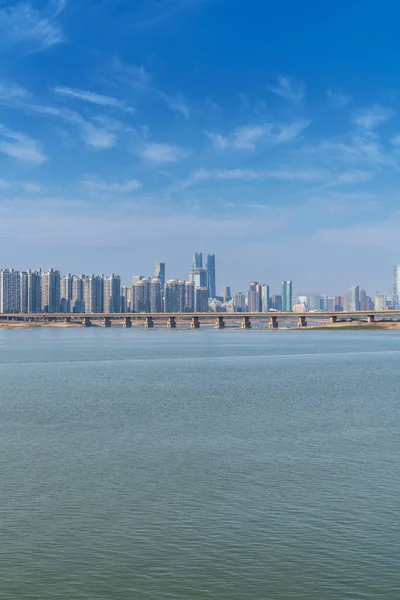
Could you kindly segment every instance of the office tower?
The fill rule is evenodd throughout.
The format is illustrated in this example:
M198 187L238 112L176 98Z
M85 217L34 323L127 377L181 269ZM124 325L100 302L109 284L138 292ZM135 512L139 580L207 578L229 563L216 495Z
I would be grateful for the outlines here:
M42 275L40 269L39 271L35 271L27 270L28 302L28 308L27 312L30 314L35 314L41 312L41 279Z
M24 314L28 313L28 275L26 271L20 272L20 312Z
M261 312L261 285L257 282L251 282L250 285L248 295L248 312Z
M16 313L20 312L20 305L21 301L20 292L20 273L17 271L6 269L0 271L0 313Z
M185 311L190 313L194 312L195 306L195 286L194 282L190 281L186 282L185 286L186 290L186 306Z
M85 312L85 307L83 299L83 283L84 275L78 276L73 274L72 281L72 298L71 302L70 311L74 313L81 313Z
M150 279L143 277L135 283L132 287L132 308L134 312L150 312L150 286L151 284Z
M292 310L292 281L283 281L281 285L282 308L282 312L291 312Z
M66 313L71 312L72 290L72 286L73 278L71 274L66 275L61 277L60 282L60 312Z
M368 310L368 304L366 291L362 289L363 290L360 290L359 298L360 306L360 310Z
M208 287L197 287L195 291L195 312L201 313L208 312L208 304L209 292Z
M387 309L387 302L386 295L381 293L382 292L377 291L375 296L374 299L374 306L375 310L383 311Z
M335 308L335 298L333 297L328 297L328 311L330 312L334 312Z
M215 258L215 254L208 254L206 258L207 282L207 286L209 290L209 297L214 298L216 297L216 277Z
M207 287L207 270L204 268L198 267L200 268L192 268L189 272L189 280L194 283L195 287Z
M272 308L278 312L281 312L282 310L282 299L281 295L273 295L271 299L271 308Z
M306 302L308 310L313 312L316 311L320 311L321 309L321 295L319 294L310 294L306 296Z
M343 296L335 296L334 303L334 310L338 312L339 311L343 311L344 301Z
M396 310L400 310L400 264L396 265L393 269L393 294L392 301L393 309Z
M193 256L193 264L192 266L194 269L201 268L203 267L202 252L195 252Z
M121 281L120 276L112 274L111 276L104 278L104 313L119 313L121 309Z
M246 297L245 293L241 292L239 292L235 294L234 299L234 306L235 312L245 312L246 306Z
M354 286L349 286L347 294L347 311L359 311L360 309L360 297L359 286L352 285Z
M177 288L178 280L168 280L165 285L164 298L164 312L169 313L176 312L177 300Z
M328 297L326 294L322 294L320 297L320 310L323 312L328 312Z
M150 291L150 312L154 313L158 313L162 312L162 290L161 283L160 279L153 278L151 282Z
M161 284L162 293L164 293L165 283L165 263L158 262L155 266L154 277L160 280Z
M41 295L42 311L50 313L56 313L60 311L60 272L51 269L47 272L42 274L41 283Z
M269 286L265 284L264 283L261 287L261 312L268 312L270 307L270 297Z
M226 286L222 288L222 298L224 302L229 302L232 298L231 292L231 288L228 286Z

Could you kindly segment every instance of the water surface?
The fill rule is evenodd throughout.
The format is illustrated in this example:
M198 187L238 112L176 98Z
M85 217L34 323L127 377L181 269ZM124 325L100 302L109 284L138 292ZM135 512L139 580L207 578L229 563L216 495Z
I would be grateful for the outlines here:
M191 331L95 329L40 329L0 332L0 597L9 600L107 600L224 599L228 600L351 599L400 599L400 391L400 331Z

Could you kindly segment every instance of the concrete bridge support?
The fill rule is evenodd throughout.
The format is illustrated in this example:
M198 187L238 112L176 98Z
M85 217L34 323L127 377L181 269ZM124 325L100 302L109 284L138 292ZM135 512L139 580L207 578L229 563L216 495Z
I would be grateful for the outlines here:
M242 326L241 324L242 329L250 329L251 327L251 322L250 317L246 316L242 318Z
M307 323L306 318L305 316L300 316L298 320L298 327L307 327Z
M200 322L198 317L197 316L193 316L191 320L191 328L194 329L199 329L200 327Z
M216 319L216 328L219 329L223 329L225 326L225 322L223 317L219 316Z
M371 324L375 322L375 315L368 315L367 317L367 321L370 325Z
M278 324L277 317L275 316L271 316L269 322L269 329L274 329L278 328Z
M152 317L147 317L145 318L145 322L144 324L145 328L153 328L154 326L154 322Z
M176 328L176 318L173 316L169 317L168 316L167 323L167 327L170 328Z
M123 325L124 328L131 328L132 324L131 318L130 317L126 317L124 320Z
M90 318L88 317L84 317L83 319L82 326L86 327L90 327L92 323L91 322Z
M65 317L64 321L67 325L68 324L71 322L71 318L72 317L69 316Z
M337 321L337 317L336 315L332 315L331 317L330 315L330 324L335 324Z
M109 317L105 317L103 321L102 327L106 328L110 328L111 326L111 319Z

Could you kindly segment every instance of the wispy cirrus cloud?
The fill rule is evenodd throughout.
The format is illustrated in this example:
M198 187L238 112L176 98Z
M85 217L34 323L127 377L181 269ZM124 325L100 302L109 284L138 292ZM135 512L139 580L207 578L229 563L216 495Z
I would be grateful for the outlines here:
M192 187L201 182L210 181L261 181L266 180L289 181L300 181L304 182L320 180L330 177L328 172L321 170L298 170L286 168L276 169L208 169L201 168L196 170L185 180L181 183L180 188L185 189Z
M149 0L144 4L145 10L138 12L134 15L135 19L134 28L138 30L146 30L157 29L177 19L189 11L206 4L207 0Z
M348 105L351 101L351 96L343 93L337 92L329 89L326 91L327 101L328 105L332 108L338 110L343 108Z
M91 192L116 193L127 193L135 191L141 187L141 182L136 179L132 179L122 182L116 182L106 181L100 180L96 178L87 178L82 181L83 185Z
M127 106L125 102L111 96L103 95L94 92L66 87L58 86L52 89L54 93L68 97L101 106L116 108L128 111L133 113L133 109Z
M42 151L38 142L32 138L24 134L8 129L1 125L0 126L0 152L14 158L25 162L29 162L35 165L39 165L47 160L47 156Z
M169 163L178 162L187 156L187 152L175 145L160 143L150 143L140 148L138 153L143 158L152 162Z
M290 101L296 104L301 104L304 99L305 95L305 88L303 82L298 83L291 79L285 76L278 76L278 85L270 85L272 84L266 86L267 90L276 95L282 98Z
M293 141L306 128L310 125L311 121L304 119L297 119L289 123L283 123L279 122L271 123L265 123L237 128L230 136L225 136L219 133L206 131L204 132L212 141L214 148L221 150L229 148L243 150L253 150L260 141L272 145Z
M51 1L45 9L41 10L36 9L31 2L6 2L4 7L0 8L0 50L9 50L14 47L19 46L23 46L29 52L34 52L41 51L61 43L65 40L65 35L61 27L56 20L60 13L66 8L67 4L66 0L59 0L59 2Z
M365 130L371 131L377 128L386 121L395 115L395 111L391 108L377 105L371 107L363 110L354 118L354 123L359 127Z

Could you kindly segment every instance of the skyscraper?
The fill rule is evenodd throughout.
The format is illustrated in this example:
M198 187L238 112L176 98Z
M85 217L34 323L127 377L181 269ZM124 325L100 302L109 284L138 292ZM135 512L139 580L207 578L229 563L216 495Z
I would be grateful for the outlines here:
M109 313L117 313L121 312L121 299L120 295L121 285L121 281L120 276L112 274L112 275L104 279L104 312Z
M282 308L282 312L291 312L292 310L292 281L283 281L281 285Z
M72 289L71 312L78 313L85 312L85 307L83 299L83 280L84 276L82 274L81 276L73 275L72 280Z
M20 311L25 314L28 313L28 275L26 271L24 271L20 273Z
M3 268L0 272L0 313L5 313L20 312L20 304L21 300L20 293L20 272Z
M195 252L193 256L193 264L192 266L194 269L203 267L202 252Z
M204 268L199 267L197 268L192 268L189 272L189 280L193 282L196 288L197 287L207 287L207 270Z
M161 281L157 278L153 278L151 282L150 291L150 312L154 313L158 313L162 312L162 294Z
M280 295L273 295L271 298L271 308L272 308L277 311L280 312L282 311L282 296Z
M60 282L60 312L66 313L71 311L72 291L72 286L73 278L71 274L66 275L61 277Z
M235 294L234 299L234 306L235 312L244 312L246 307L246 297L245 293L241 292L239 292Z
M261 285L257 282L251 282L249 287L248 296L248 312L261 312Z
M261 287L261 311L264 312L268 312L270 307L270 297L269 286L265 284L264 283Z
M212 299L216 297L216 281L215 258L215 254L208 254L206 258L207 282L207 286L209 290L209 295Z
M102 276L90 275L82 278L82 291L85 308L85 313L99 313L103 312L104 302L104 280ZM121 306L118 311L111 311L114 312L120 312Z
M34 271L28 270L27 273L28 299L28 313L32 314L35 313L39 313L41 310L41 271Z
M50 313L57 313L60 309L60 272L51 269L47 272L42 274L41 283L41 297L42 311Z
M164 294L165 282L165 263L157 262L155 266L154 277L159 279L161 283L162 294L163 292Z
M185 295L186 297L186 312L194 312L195 306L195 285L193 281L190 281L185 283L186 291Z
M400 264L396 265L393 269L393 297L392 301L394 310L400 310Z
M349 286L347 294L347 310L350 311L359 311L360 309L360 297L359 286L358 286L352 285L354 286Z
M195 294L195 312L199 312L201 313L208 312L208 287L204 286L205 287L196 287Z
M222 297L224 302L228 302L232 299L231 290L230 286L226 286L222 288Z

